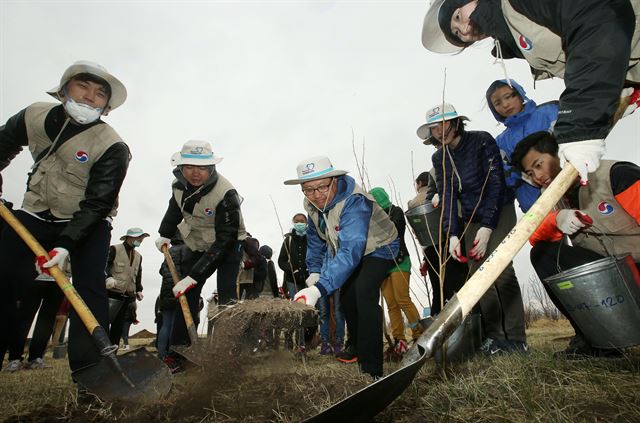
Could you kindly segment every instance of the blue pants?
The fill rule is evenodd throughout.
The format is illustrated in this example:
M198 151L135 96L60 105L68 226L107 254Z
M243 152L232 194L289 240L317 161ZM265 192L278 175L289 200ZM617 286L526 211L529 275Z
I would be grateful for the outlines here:
M174 316L177 310L173 309L171 310L166 310L162 311L162 324L158 330L157 339L157 347L158 355L160 359L164 359L169 351L169 343L174 323Z
M333 298L334 315L336 327L335 332L335 344L341 344L344 339L345 329L345 320L340 305L340 294L339 290L328 296L320 297L316 306L319 312L320 322L320 335L322 343L331 343L330 334L330 303L329 305L330 298Z

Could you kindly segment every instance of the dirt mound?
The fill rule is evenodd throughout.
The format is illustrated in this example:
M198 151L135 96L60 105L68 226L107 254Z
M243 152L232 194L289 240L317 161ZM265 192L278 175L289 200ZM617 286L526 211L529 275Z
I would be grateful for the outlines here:
M130 339L144 339L155 338L156 336L157 335L145 329L142 329L142 330L134 334L129 336Z

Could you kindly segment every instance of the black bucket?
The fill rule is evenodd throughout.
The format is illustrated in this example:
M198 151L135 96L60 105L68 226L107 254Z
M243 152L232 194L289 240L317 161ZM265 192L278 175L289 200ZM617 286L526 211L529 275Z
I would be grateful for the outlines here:
M421 246L426 247L433 245L438 245L440 233L440 208L434 208L430 202L427 203L411 209L405 212L406 218Z
M630 255L624 256L608 257L567 270L545 279L544 283L549 286L593 347L600 348L623 348L640 345L640 274Z

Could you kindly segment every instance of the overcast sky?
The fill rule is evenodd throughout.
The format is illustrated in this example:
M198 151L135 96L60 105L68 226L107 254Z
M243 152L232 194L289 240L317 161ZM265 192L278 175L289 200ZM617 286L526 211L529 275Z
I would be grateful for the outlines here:
M248 230L278 254L282 237L270 198L274 200L285 232L290 229L290 217L301 210L302 195L298 187L284 186L282 181L296 176L295 165L308 156L328 155L336 168L351 170L358 179L352 148L352 133L360 153L363 143L370 182L388 189L393 182L404 207L414 195L412 165L416 174L431 167L432 148L423 146L414 131L424 121L426 110L444 98L472 120L467 128L497 134L502 131L487 108L483 93L493 80L504 78L502 69L489 54L491 42L483 42L456 56L440 56L424 50L419 39L428 1L225 1L18 1L0 0L0 122L34 102L52 100L45 92L56 85L65 69L76 60L93 60L103 65L126 85L129 96L125 104L104 118L129 144L133 157L120 197L120 205L112 236L113 244L130 226L139 226L153 235L142 244L144 299L139 308L140 327L154 330L153 305L161 284L158 269L163 258L153 244L171 192L171 157L189 138L211 141L215 154L225 158L216 168L234 184L244 199L242 209ZM640 162L640 112L622 121L609 137L607 157ZM525 61L506 61L508 75L517 80L537 103L557 99L564 86L560 79L533 83ZM20 205L31 160L25 151L4 170L4 197ZM515 263L522 284L531 274L527 251L520 252ZM417 277L412 286L422 305L428 305ZM213 292L215 277L207 281L203 295Z

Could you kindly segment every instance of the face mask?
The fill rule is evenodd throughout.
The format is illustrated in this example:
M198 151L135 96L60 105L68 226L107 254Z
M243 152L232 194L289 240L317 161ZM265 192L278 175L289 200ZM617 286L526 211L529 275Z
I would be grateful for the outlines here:
M78 123L82 125L91 123L99 119L103 110L99 108L94 108L88 105L81 103L76 102L71 98L67 96L67 101L63 104L66 111L71 118Z
M296 232L301 235L305 233L307 228L307 224L305 223L298 222L293 224L293 227Z
M139 247L141 245L141 241L137 240L134 240L132 244L135 247Z

